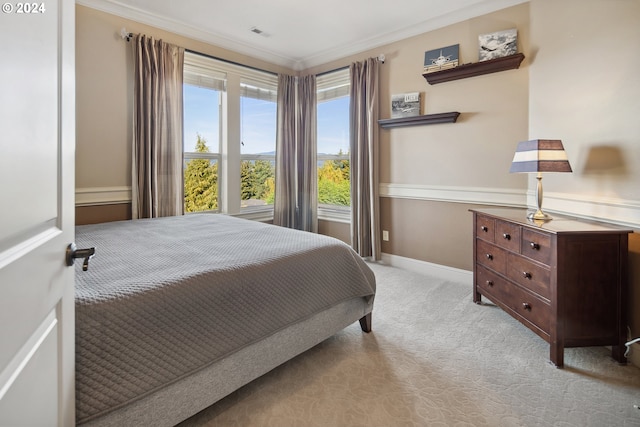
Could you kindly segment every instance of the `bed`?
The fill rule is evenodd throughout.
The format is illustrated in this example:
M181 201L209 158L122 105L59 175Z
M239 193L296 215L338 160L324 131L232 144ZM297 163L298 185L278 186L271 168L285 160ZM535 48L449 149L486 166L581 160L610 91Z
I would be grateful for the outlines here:
M76 423L85 426L172 426L207 407L256 378L326 339L357 320L366 333L370 330L376 278L364 261L344 243L329 237L218 214L199 214L184 216L77 226L76 232L77 247L97 247L86 272L76 263Z

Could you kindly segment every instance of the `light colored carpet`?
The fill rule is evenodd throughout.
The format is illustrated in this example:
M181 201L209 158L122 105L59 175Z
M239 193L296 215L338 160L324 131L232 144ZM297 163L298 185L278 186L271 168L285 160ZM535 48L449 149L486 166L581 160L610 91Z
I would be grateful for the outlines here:
M565 349L565 369L557 369L548 362L549 348L547 343L492 304L477 305L472 302L472 290L469 284L449 282L391 267L372 264L377 278L378 288L373 315L373 332L365 335L356 324L246 386L209 408L184 422L180 426L241 427L473 426L640 426L640 411L633 406L640 403L640 369L631 365L621 366L610 357L610 351L603 347Z

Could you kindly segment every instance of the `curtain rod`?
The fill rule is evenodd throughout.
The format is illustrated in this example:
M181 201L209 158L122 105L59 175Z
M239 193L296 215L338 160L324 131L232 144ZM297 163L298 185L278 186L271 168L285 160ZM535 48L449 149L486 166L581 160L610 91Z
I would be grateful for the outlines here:
M200 55L212 59L235 65L244 67L277 76L279 73L274 72L266 70L256 67L243 64L211 55L199 52L185 48L185 51L190 53ZM120 31L120 36L128 42L133 38L134 34L127 31L125 27L122 27ZM344 70L349 68L349 66L345 66L334 69L326 71L316 74L316 76L322 76L330 73ZM381 54L377 58L383 65L385 61L385 54Z
M321 76L335 72L344 70L349 68L349 66L345 66L326 71L319 73L316 74L317 77Z
M344 70L350 68L350 66L344 66L338 68L326 71L316 74L316 76L322 76L331 73ZM385 62L385 55L383 54L379 54L377 58L383 65Z
M262 72L276 76L278 75L278 73L271 71L266 70L256 67L243 64L211 55L185 48L185 52L195 54L230 64L243 67ZM128 42L134 37L134 34L127 31L124 26L120 31L120 36Z
M185 51L190 53L195 54L223 62L234 65L243 67L269 74L276 76L278 76L279 73L262 69L257 67L247 65L233 61L221 58L211 55L195 51L189 49L185 49Z

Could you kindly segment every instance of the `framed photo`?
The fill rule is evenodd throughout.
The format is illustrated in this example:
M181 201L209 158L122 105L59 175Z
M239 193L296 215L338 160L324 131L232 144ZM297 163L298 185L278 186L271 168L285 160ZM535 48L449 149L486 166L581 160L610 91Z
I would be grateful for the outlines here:
M459 62L459 44L458 44L431 50L425 52L424 61L424 69L423 73L428 73L456 67Z
M507 56L512 55L517 53L517 28L480 35L479 38L479 61L483 61Z
M414 93L396 94L391 96L391 118L398 118L419 116L421 111L420 92L412 92Z

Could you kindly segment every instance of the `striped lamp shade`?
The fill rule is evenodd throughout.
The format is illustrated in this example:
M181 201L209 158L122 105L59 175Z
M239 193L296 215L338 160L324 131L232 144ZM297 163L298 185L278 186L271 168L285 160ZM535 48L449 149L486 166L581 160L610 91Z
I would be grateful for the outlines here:
M539 172L572 172L568 159L561 140L546 140L538 139L527 141L519 142L510 169L510 173Z

